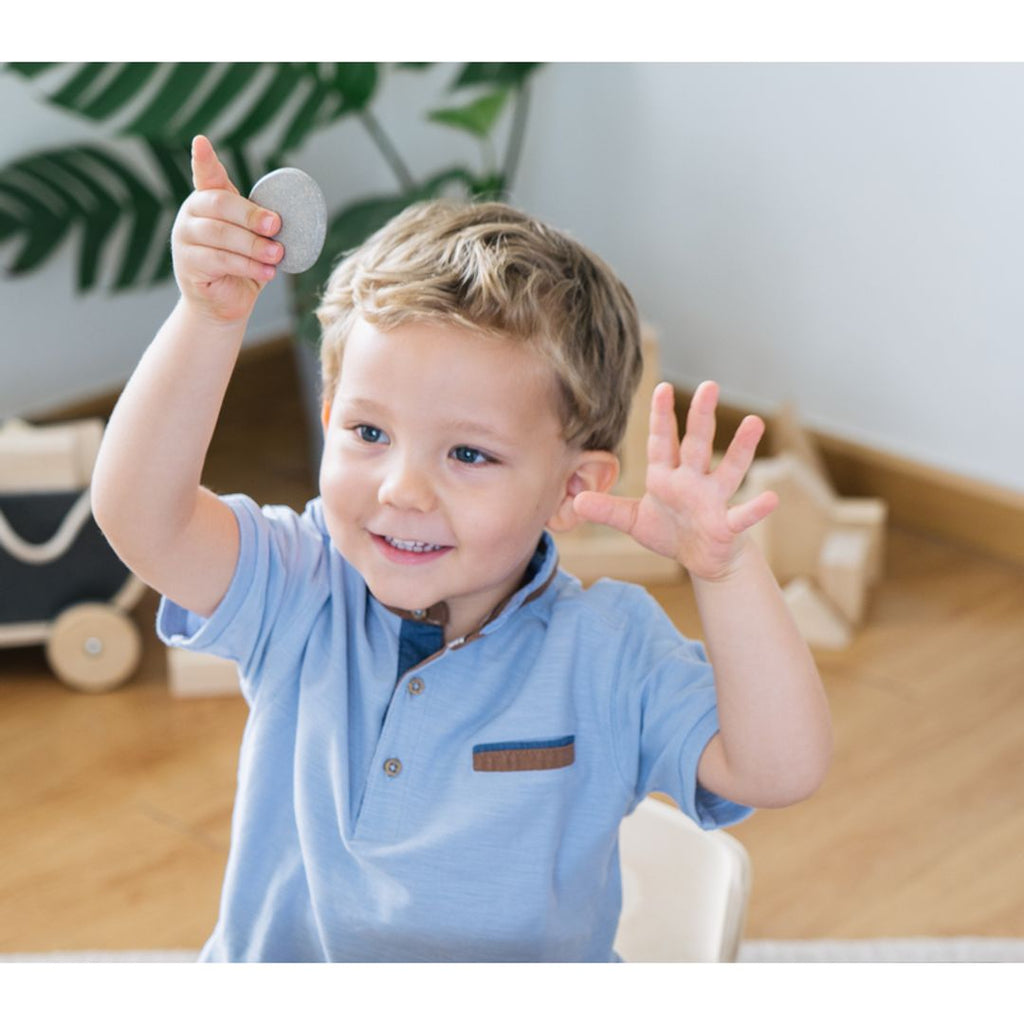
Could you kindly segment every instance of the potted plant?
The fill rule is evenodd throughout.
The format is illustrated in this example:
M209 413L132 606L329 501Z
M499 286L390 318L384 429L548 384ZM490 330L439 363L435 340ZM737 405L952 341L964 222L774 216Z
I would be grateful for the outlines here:
M348 117L360 122L395 177L393 188L331 210L323 254L310 270L288 278L295 337L315 349L319 329L312 312L333 262L411 202L453 192L472 198L507 197L518 165L528 109L530 82L539 64L473 63L457 65L438 102L425 115L432 124L467 133L480 143L480 167L455 162L417 179L374 108L388 75L421 73L427 64L336 63L5 64L4 69L40 89L49 103L117 132L114 140L34 152L0 167L0 244L20 240L6 269L10 275L30 274L44 264L70 235L76 235L78 289L96 289L105 275L113 292L164 283L172 274L168 237L175 213L190 191L189 144L195 133L209 134L243 195L266 171L297 161L312 136ZM504 151L500 158L495 137L506 127ZM233 127L221 134L215 126L227 119Z

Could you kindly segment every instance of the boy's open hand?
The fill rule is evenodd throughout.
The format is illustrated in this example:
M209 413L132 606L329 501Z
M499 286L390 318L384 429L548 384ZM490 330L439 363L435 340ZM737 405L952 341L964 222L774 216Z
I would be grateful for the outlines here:
M616 528L657 553L678 560L694 577L714 581L728 577L743 545L742 533L771 513L779 503L776 494L767 491L740 506L728 506L747 472L764 431L764 423L756 416L745 417L717 468L711 468L718 386L706 381L696 390L687 416L686 433L679 443L672 385L660 383L652 395L645 495L638 499L589 491L578 494L573 507L582 518Z
M184 298L212 320L223 323L244 321L249 315L261 288L275 276L275 265L283 257L283 247L271 238L281 227L279 216L242 197L231 181L208 139L197 135L192 146L192 171L195 190L182 205L172 231L172 251L176 281Z

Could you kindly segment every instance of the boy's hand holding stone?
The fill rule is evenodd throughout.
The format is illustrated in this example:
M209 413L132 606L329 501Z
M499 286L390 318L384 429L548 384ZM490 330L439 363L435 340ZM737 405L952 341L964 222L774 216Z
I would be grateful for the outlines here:
M219 324L244 323L264 285L275 276L277 264L283 256L283 246L271 238L281 227L280 217L241 196L217 157L209 140L197 135L192 147L192 171L195 190L181 207L172 232L172 251L176 281L186 302L211 321Z
M773 492L765 492L740 506L728 506L747 472L765 428L759 417L750 416L743 420L719 465L711 469L718 388L713 382L706 382L697 389L688 412L685 436L679 442L672 386L664 382L655 389L651 405L646 492L640 500L587 491L576 496L574 508L582 518L616 528L657 553L675 559L695 577L711 582L728 578L738 563L745 541L742 533L774 511L779 501Z

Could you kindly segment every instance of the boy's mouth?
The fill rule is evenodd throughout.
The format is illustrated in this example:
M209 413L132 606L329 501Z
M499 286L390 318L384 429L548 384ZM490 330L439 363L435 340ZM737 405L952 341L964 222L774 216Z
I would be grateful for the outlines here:
M453 548L449 545L441 545L419 540L400 538L394 536L371 533L373 541L383 555L391 561L403 564L420 564L441 556Z
M442 550L444 546L415 540L406 540L388 536L384 536L383 539L389 545L399 550L420 553Z

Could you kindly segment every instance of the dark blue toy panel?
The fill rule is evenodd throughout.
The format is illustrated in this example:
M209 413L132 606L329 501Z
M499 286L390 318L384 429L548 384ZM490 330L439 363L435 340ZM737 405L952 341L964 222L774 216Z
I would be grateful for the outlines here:
M71 605L86 601L109 602L128 579L129 572L110 547L90 515L64 554L52 561L42 564L25 563L0 546L0 625L50 621ZM15 533L25 542L36 545L46 542L55 534L82 492L72 491L37 494L0 495L0 510Z

